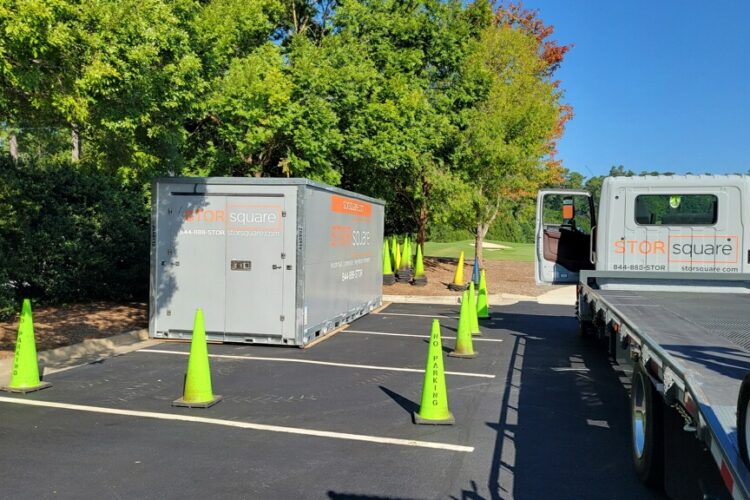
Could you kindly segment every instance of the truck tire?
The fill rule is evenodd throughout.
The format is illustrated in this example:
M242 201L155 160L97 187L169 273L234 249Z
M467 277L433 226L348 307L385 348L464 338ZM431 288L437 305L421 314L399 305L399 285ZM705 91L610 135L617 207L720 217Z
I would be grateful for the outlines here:
M748 427L750 424L750 397L750 372L744 378L740 388L737 406L737 429L738 443L741 457L745 464L750 466L750 459L748 451L750 447L748 441L750 438L750 433Z
M595 329L593 322L584 320L579 320L579 335L583 338L591 338Z
M631 408L631 447L633 460L637 475L643 484L653 487L663 487L664 454L663 417L663 404L661 398L656 389L640 364L636 364L632 377L630 410Z

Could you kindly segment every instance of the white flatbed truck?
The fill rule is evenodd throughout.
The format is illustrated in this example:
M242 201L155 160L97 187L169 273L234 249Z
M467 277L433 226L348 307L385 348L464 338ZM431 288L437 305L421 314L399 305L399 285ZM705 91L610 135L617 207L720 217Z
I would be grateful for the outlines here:
M631 449L636 472L643 483L663 488L671 498L729 498L750 499L750 472L748 456L750 437L750 207L750 176L650 176L642 177L611 177L604 180L597 215L591 195L585 191L543 190L537 196L536 279L539 284L577 283L576 312L582 336L599 337L619 369L630 374Z

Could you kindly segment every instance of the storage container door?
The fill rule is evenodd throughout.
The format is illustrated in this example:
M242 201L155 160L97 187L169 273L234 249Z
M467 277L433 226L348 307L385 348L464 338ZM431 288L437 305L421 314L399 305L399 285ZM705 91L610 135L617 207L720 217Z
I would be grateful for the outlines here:
M226 326L227 340L231 340L231 335L262 335L281 336L283 320L283 283L285 266L293 264L284 253L284 234L286 215L284 194L270 194L227 198L226 277Z
M223 235L224 197L184 194L176 190L168 195L165 206L159 208L161 221L157 260L159 270L157 288L159 311L159 330L186 335L192 333L195 311L199 308L203 309L206 330L210 338L217 340L223 336L224 326L224 277L223 268L224 240Z

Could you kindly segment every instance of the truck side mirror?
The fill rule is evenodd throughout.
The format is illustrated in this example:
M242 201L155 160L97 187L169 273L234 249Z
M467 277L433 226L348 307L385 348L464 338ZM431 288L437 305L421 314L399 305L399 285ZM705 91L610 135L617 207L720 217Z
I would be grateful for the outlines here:
M573 223L574 215L574 205L572 197L567 197L563 199L562 212L563 225L570 225Z

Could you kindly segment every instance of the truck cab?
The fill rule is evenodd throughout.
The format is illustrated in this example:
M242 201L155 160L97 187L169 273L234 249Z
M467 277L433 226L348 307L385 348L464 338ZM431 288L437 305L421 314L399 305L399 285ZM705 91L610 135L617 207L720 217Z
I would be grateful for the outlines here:
M645 272L650 273L711 273L724 275L750 273L750 177L735 175L697 176L670 176L609 177L604 180L597 215L594 200L588 192L567 190L543 190L538 193L536 225L536 280L538 284L578 283L581 270Z
M596 337L621 374L630 375L631 453L636 474L644 484L664 489L671 498L750 498L750 301L750 176L683 176L610 177L604 180L597 213L593 198L585 191L545 190L538 194L536 229L536 281L549 284L577 283L576 315L581 337Z

